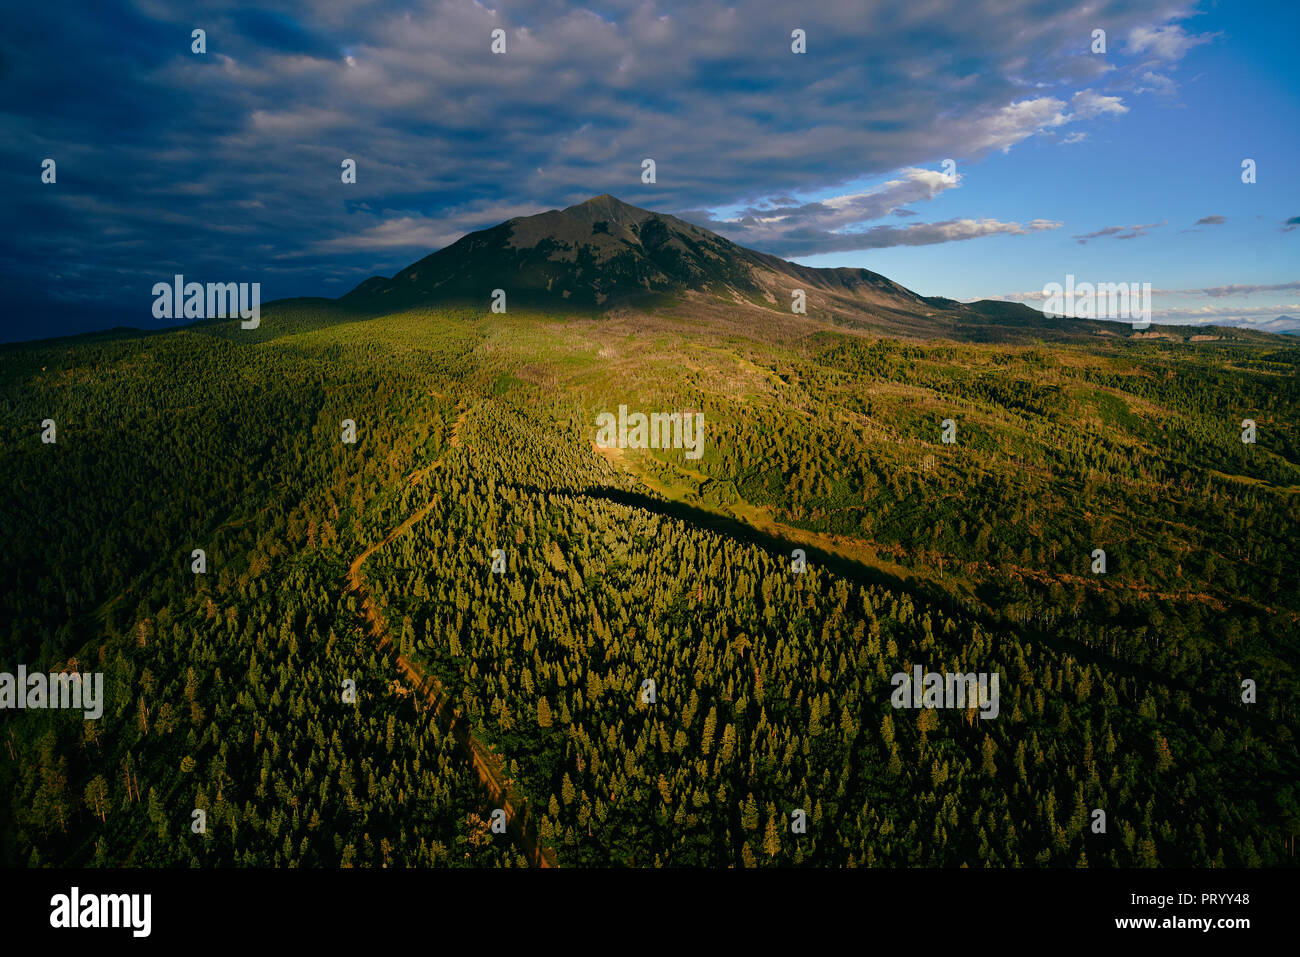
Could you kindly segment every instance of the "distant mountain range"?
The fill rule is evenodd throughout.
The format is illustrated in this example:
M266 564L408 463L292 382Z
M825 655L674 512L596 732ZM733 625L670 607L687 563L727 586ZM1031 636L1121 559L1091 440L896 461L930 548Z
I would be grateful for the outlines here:
M1245 318L1222 319L1196 326L1186 328L1206 330L1216 329L1218 330L1229 329L1250 330L1275 334L1288 335L1300 335L1300 318L1281 315L1273 319L1264 321L1255 321Z
M1300 335L1300 318L1281 315L1272 320L1261 323L1242 323L1236 327L1240 328L1246 328L1286 335Z

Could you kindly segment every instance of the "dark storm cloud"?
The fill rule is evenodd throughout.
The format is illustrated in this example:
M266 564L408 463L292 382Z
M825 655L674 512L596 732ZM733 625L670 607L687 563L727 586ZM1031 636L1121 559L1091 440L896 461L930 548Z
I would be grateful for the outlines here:
M1134 36L1143 71L1182 54L1190 41L1170 23L1182 6L1115 2L1087 15L1032 0L954 4L944 9L910 3L721 6L614 0L586 10L546 0L486 6L467 0L410 5L332 0L308 4L200 2L184 10L160 0L33 6L0 33L0 176L7 202L0 209L0 270L12 303L116 304L123 324L148 324L152 283L180 271L199 280L262 281L264 297L336 293L375 272L390 272L467 230L605 192L660 210L781 209L788 222L718 223L720 230L783 254L948 240L1049 226L972 219L869 228L870 217L914 213L901 205L936 194L903 177L918 192L910 199L858 200L859 220L797 200L798 194L955 158L960 162L1117 112L1140 75L1088 55L1085 39L1103 14L1112 36ZM358 162L358 183L342 185L338 168L345 156ZM489 32L507 30L509 53L490 55ZM645 156L658 162L658 185L639 183ZM808 53L790 53L790 30L807 30ZM207 54L190 54L190 31L207 30ZM58 161L57 185L40 183L40 162Z

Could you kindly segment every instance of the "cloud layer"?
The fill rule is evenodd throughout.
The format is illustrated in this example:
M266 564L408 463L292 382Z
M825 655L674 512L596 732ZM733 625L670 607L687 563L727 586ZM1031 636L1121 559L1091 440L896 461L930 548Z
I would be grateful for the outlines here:
M6 98L0 109L0 141L7 206L0 269L15 299L148 304L151 282L179 271L200 279L261 280L267 297L322 291L325 277L346 286L376 272L388 272L472 229L609 191L633 203L682 213L758 248L786 255L935 243L1055 229L1060 223L983 217L887 224L960 183L922 167L952 156L960 165L1036 137L1073 138L1125 111L1124 96L1157 69L1164 75L1202 38L1181 30L1182 4L1109 2L1104 15L1118 56L1094 57L1087 48L1097 14L1029 0L928 4L872 2L811 8L610 0L588 10L548 0L486 4L465 0L405 4L332 0L309 4L208 2L183 12L158 0L38 6L25 12L23 27L0 36ZM878 189L814 203L789 199L887 177ZM794 26L807 31L807 54L792 54L789 35ZM40 161L57 160L57 185L40 184ZM658 183L640 184L641 160L656 159ZM340 162L357 160L357 184L340 183ZM491 30L506 31L507 53L489 52ZM207 53L190 52L193 28L206 30ZM740 206L744 213L715 220L713 211Z

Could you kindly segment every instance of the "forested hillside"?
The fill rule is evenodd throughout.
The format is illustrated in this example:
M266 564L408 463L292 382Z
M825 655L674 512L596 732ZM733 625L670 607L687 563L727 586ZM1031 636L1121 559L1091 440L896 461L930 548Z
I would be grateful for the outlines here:
M322 301L272 306L255 333L219 322L153 335L118 333L0 350L1 669L103 671L108 702L98 722L71 711L6 712L0 719L0 859L7 864L256 864L286 866L521 866L531 863L513 835L491 830L493 804L464 748L368 632L361 601L375 602L396 652L424 673L528 806L540 842L561 866L1292 865L1300 812L1297 718L1300 346L1275 340L966 343L888 339L816 322L770 329L632 314L601 318L423 309L374 319ZM594 448L597 415L618 408L704 413L704 452ZM893 708L890 677L913 668L998 674L1001 712ZM390 537L361 563L362 594L349 590L349 564ZM1257 442L1241 442L1243 419L1257 423ZM56 421L57 441L41 441L43 420ZM191 830L194 809L206 812L206 834Z

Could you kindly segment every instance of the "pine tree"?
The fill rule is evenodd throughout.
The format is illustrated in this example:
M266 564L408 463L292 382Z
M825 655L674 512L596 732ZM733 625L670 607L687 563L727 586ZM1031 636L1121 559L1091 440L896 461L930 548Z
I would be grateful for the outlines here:
M107 782L102 775L96 775L87 785L84 792L86 806L103 821L106 820L109 798L109 791Z
M764 842L764 849L769 857L774 857L780 849L780 839L776 823L775 814L769 817L766 828Z
M982 771L985 776L992 777L996 776L996 768L994 762L994 755L996 746L989 734L985 734L982 748L983 754Z
M1155 770L1162 773L1169 770L1173 764L1173 760L1169 749L1167 740L1164 736L1156 735L1155 746Z
M890 750L890 757L887 768L887 772L892 776L896 777L901 775L903 769L898 748L895 744Z
M719 753L719 760L724 765L731 763L734 755L734 749L736 741L736 735L734 726L729 722L724 728L721 745Z
M716 707L710 709L705 721L703 731L701 745L701 751L705 756L709 755L712 749L712 744L716 728Z
M750 831L755 830L758 826L758 808L753 795L751 791L741 808L741 823L743 828Z

